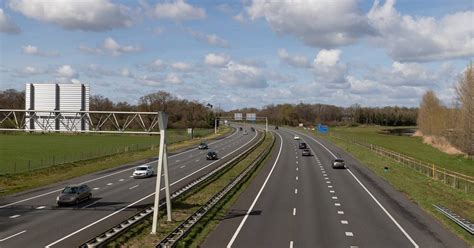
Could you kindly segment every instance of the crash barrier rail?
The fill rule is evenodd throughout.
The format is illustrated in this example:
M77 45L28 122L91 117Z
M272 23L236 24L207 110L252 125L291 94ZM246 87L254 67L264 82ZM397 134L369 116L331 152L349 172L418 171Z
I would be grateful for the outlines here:
M131 228L137 224L142 222L148 217L153 214L153 207L151 206L144 209L135 215L110 229L100 234L86 242L78 247L85 247L89 248L96 247L104 247L115 239L119 237L119 235L127 231ZM263 134L255 144L250 147L242 153L236 156L229 161L208 173L189 183L171 194L170 199L174 200L209 180L214 180L213 176L217 175L224 168L233 166L242 160L262 143L265 138L265 134ZM166 205L165 199L160 200L159 209L161 209Z
M262 163L271 151L275 141L275 138L273 137L272 143L263 151L261 155L254 159L250 165L235 178L226 186L209 199L206 203L183 222L163 239L155 246L158 248L168 248L175 247L179 241L183 239L196 224L212 209L233 189L238 185L246 181L243 179L248 177L260 163Z
M433 204L433 205L436 209L437 210L450 219L467 231L472 235L474 235L474 223L471 222L471 221L464 218L458 215L451 210L445 207L438 205Z
M470 194L474 193L474 177L470 176L457 172L448 170L441 167L437 165L428 163L414 158L388 149L380 146L358 140L351 140L345 139L337 135L330 133L330 137L331 136L337 139L364 147L384 157L390 158L419 172L429 177L444 183L456 189L462 190L466 193Z

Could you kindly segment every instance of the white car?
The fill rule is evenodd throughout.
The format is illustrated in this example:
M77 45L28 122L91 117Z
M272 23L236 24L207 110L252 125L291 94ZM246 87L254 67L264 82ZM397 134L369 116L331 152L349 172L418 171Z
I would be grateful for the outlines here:
M294 136L294 140L300 140L300 137L298 136Z
M132 175L135 178L141 178L150 177L154 175L154 170L152 165L142 165L137 167L136 167Z

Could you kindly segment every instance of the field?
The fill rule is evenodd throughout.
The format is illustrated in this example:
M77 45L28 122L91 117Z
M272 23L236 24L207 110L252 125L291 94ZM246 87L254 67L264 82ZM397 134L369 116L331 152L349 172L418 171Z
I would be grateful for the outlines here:
M5 133L0 135L0 174L24 172L30 170L48 167L54 165L95 158L124 152L125 151L133 151L150 148L159 144L159 136L134 135L84 134L79 135L75 134L53 134ZM185 130L168 130L168 143L173 143L189 139L190 137ZM195 130L195 136L203 136L212 132L214 130L208 129Z
M412 157L429 163L433 163L444 168L474 177L474 160L465 158L461 155L448 155L429 145L423 143L421 137L416 137L398 136L378 133L380 130L389 128L391 127L370 126L365 127L342 127L330 128L330 132L345 139L353 139L370 143L384 147L389 149Z

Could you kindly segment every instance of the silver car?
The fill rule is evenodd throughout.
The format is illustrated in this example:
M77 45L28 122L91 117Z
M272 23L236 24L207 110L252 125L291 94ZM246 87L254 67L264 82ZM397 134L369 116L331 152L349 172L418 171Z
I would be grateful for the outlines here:
M332 168L345 168L345 164L344 160L340 158L337 158L333 160L332 164Z
M152 165L142 165L137 167L136 167L132 175L135 178L141 178L150 177L154 175L154 170Z
M70 205L77 204L85 200L87 200L91 199L92 195L91 190L86 184L82 184L78 185L70 185L64 188L61 192L57 197L56 201L58 206L66 205Z

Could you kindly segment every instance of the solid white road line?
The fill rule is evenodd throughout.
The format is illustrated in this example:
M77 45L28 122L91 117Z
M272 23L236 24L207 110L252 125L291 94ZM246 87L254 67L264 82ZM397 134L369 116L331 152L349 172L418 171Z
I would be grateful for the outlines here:
M296 208L293 208L293 216L297 215L296 214Z
M135 188L139 186L140 185L136 185L134 186L133 186L129 188L130 190Z
M283 139L280 134L276 133L279 137L281 141L279 151L277 155L276 159L271 169L257 195L252 203L250 207L247 211L243 219L227 245L227 248L230 248L235 241L239 233L246 221L249 215L253 210L254 207L265 187L274 170L275 167L279 160L281 153L283 145ZM292 247L292 241L289 246Z
M34 199L47 195L51 194L56 193L63 190L65 188L61 188L49 192L38 195L21 200L15 202L0 206L0 209L20 203ZM133 168L129 168L122 170L109 174L96 178L79 183L80 184L84 184L102 179L108 177L128 171L136 169L134 167ZM195 149L191 149L174 155L167 157L170 158L184 154L198 149L196 147ZM225 139L227 139L237 134L239 132L234 132L233 134L229 136L224 138ZM223 139L217 140L209 144L213 144L222 141ZM155 160L148 163L146 164L149 164L157 162L159 160ZM134 176L129 176L132 177Z
M94 202L92 203L87 205L81 208L81 209L85 209L97 203L98 202Z
M403 228L382 205L373 195L359 179L354 175L350 169L347 169L352 176L367 193L376 203L383 211L392 221L404 235L412 244L415 248L416 248L420 247L418 245L412 238ZM320 145L326 150L335 158L337 158L337 156L332 152L324 145L320 142L312 137L308 135L302 135L305 136L311 139Z
M16 218L22 216L20 215L15 215L8 217L11 219Z
M345 232L346 237L347 236L351 236L350 237L354 236L352 232Z
M348 221L346 220L341 220L341 224L348 224Z
M0 239L0 242L2 242L14 237L24 233L27 231L25 230L22 231L17 233L2 239Z
M185 168L187 166L184 165L182 166L179 167L181 168Z
M45 246L47 248L48 248L55 245L72 236L90 227L95 225L100 222L115 215L132 206L137 204L142 201L154 195L156 193L152 193L148 195L122 208L96 221L79 229L74 232L67 235ZM174 182L170 184L170 187L180 182L197 173L218 162L218 160L216 161L211 163L203 167ZM254 137L249 141L233 151L221 158L224 158L231 155L254 140L258 135L257 131ZM165 189L164 187L159 190L161 191Z
M46 206L40 206L35 209L40 210L46 208Z

